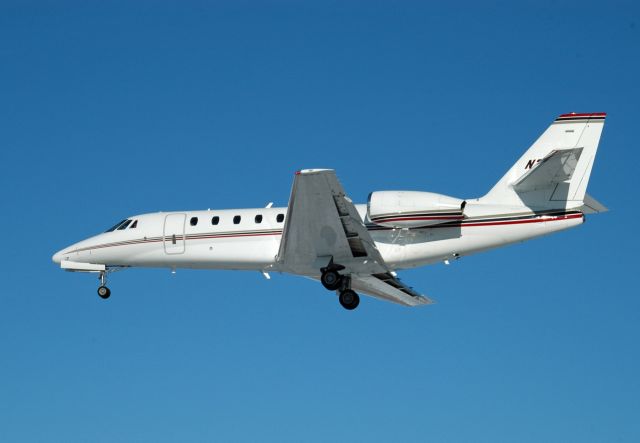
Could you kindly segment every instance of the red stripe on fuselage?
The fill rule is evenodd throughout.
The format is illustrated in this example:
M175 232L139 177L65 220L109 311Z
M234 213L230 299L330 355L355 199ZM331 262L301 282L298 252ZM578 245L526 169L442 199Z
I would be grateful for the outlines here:
M583 218L584 214L578 213L564 216L554 216L546 218L541 218L521 220L515 220L484 222L480 221L476 222L466 222L454 224L433 225L428 227L416 228L414 229L456 228L507 225L559 221L571 219ZM182 234L177 239L181 241L206 239L269 236L281 235L282 231L269 233L253 233L249 232L230 235L226 234L204 234L185 238ZM66 252L66 254L70 254L95 249L99 249L111 247L124 246L145 243L154 243L166 241L171 237L147 239L132 240L102 244ZM386 228L385 230L390 230L393 228Z
M561 216L557 216L550 218L545 218L522 220L504 221L502 222L498 221L482 223L483 222L471 223L464 223L460 225L455 226L465 227L488 226L517 224L536 223L566 220L571 219L582 218L585 216L582 214L571 214L573 215ZM437 225L433 227L438 227Z
M443 220L462 220L465 216L430 216L426 217L399 217L387 219L383 218L379 219L375 219L372 221L380 223L385 223L397 221L420 221Z
M230 238L237 237L260 236L264 236L281 235L282 233L281 231L273 233L250 233L250 232L231 235L220 234L200 235L192 237L188 237L187 240L197 239L216 238Z

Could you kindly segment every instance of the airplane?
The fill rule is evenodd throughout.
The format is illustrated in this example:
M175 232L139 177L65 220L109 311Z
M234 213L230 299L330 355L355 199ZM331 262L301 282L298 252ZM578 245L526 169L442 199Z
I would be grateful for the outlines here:
M377 191L370 194L366 204L354 204L346 194L334 171L329 169L304 169L295 173L288 207L274 208L271 203L264 208L162 212L131 216L117 223L105 232L66 247L53 255L52 260L66 271L96 273L99 279L98 295L105 300L112 294L106 283L107 275L115 271L133 267L209 269L244 270L260 271L268 279L271 272L289 273L319 280L327 290L335 291L343 308L353 311L359 304L359 293L406 306L428 305L434 302L398 279L397 271L440 262L448 263L468 255L575 227L583 223L587 214L604 212L608 209L586 193L587 186L604 124L606 113L572 113L560 115L485 196L473 199L462 199L430 192L408 191Z

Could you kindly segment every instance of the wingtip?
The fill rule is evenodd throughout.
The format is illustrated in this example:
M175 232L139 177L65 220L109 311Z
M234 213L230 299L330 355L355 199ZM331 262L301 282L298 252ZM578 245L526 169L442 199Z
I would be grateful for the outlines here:
M332 171L332 169L326 169L319 168L315 169L305 169L299 170L295 172L295 175L303 175L308 174L319 173L328 171Z

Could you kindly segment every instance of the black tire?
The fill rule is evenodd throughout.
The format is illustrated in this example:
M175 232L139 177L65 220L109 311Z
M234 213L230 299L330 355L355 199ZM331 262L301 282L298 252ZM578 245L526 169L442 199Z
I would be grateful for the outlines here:
M328 270L323 272L321 276L321 282L326 289L333 291L339 289L342 283L342 277L337 271L333 270Z
M350 310L354 310L359 304L360 299L358 295L354 290L346 289L340 293L339 298L340 303L345 309Z
M107 299L110 297L111 293L110 289L108 287L104 286L100 286L97 291L99 296L103 299Z

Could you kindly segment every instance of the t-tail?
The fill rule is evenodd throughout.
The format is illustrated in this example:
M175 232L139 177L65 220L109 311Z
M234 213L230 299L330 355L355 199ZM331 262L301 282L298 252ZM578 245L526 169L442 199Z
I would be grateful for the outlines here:
M605 120L606 113L592 113L580 114L572 113L560 115L551 125L488 193L479 200L483 203L516 206L524 205L535 211L554 209L578 209L586 213L601 212L608 210L586 193L587 187Z

